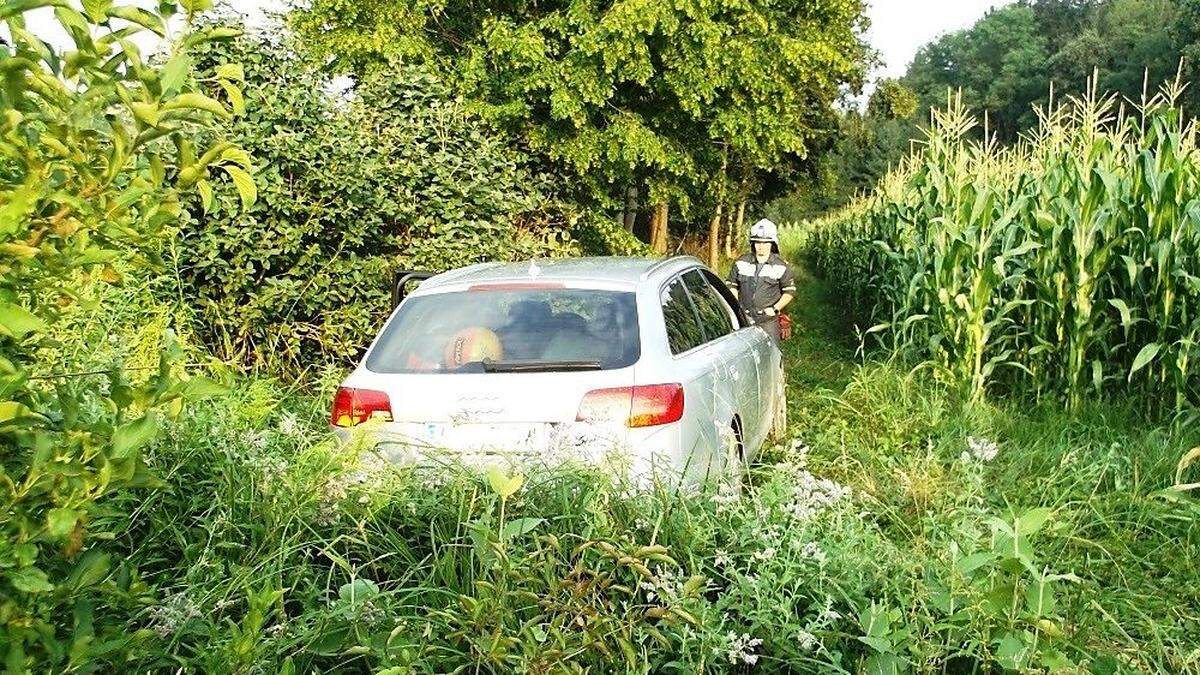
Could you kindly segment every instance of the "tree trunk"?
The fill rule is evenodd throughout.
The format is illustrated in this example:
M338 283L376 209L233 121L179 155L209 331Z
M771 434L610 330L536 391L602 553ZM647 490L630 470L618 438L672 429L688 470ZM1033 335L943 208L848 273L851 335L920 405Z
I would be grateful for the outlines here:
M628 231L632 233L635 227L638 204L638 190L636 186L632 185L627 188L625 199L625 204L623 214L624 228Z
M726 225L724 233L724 250L726 258L734 258L734 248L733 244L734 238L734 229L736 225L736 207L730 203L730 211L729 215L726 219Z
M736 218L732 217L728 218L729 224L725 245L726 253L726 257L731 259L736 257L738 248L735 243L742 232L746 203L744 199L739 201L736 213Z
M665 255L668 250L669 242L668 219L668 205L665 201L655 205L651 223L651 229L650 244L654 253L658 255Z
M715 212L710 222L708 236L708 266L714 270L718 268L720 261L721 228L723 212L723 204L718 201Z

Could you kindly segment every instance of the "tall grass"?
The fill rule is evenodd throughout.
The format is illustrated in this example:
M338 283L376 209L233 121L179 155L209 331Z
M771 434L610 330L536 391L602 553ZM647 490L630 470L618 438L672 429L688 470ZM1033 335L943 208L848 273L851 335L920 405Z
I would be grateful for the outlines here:
M760 672L982 672L1048 670L1071 672L1199 672L1200 535L1194 514L1159 495L1170 485L1180 444L1200 444L1196 431L1153 431L1118 411L1089 406L1075 420L1047 406L1031 414L979 405L970 413L926 378L874 365L856 371L843 393L812 400L794 430L807 441L769 450L774 463L758 468L740 500L720 493L688 496L664 489L633 490L605 467L569 466L527 471L523 482L498 482L461 468L423 470L382 464L365 446L336 446L324 431L327 402L262 379L243 379L227 397L187 409L146 457L160 488L123 494L97 528L116 537L96 544L120 562L110 581L107 615L125 621L127 640L90 653L81 663L118 671L279 672L742 672L756 663ZM337 379L331 374L311 387L324 390Z
M883 181L875 195L826 221L790 235L804 238L805 252L856 311L865 339L929 365L945 379L962 384L976 400L993 390L1061 399L1075 409L1087 395L1131 394L1146 399L1150 407L1181 408L1198 400L1200 373L1195 360L1200 324L1200 165L1195 124L1185 123L1169 91L1134 107L1096 95L1073 98L1042 113L1040 126L1010 148L972 134L978 122L955 100L935 116L923 147Z

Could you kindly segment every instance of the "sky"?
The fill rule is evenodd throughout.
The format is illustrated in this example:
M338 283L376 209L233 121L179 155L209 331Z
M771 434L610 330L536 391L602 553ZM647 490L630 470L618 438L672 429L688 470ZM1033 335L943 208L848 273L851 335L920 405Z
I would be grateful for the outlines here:
M880 52L885 65L874 73L872 77L896 77L902 75L920 47L944 33L968 27L981 17L992 7L1007 4L1012 0L868 0L871 25L867 35L868 42ZM33 32L56 45L66 43L66 37L57 27L50 10L37 10L32 16L29 25ZM262 21L265 10L279 10L287 4L284 0L228 0L228 4L247 14L253 24ZM142 0L136 4L151 4L150 0Z
M881 53L885 66L874 74L878 76L895 77L903 75L920 47L945 33L969 27L992 8L1010 4L1011 0L868 0L871 23L866 40Z

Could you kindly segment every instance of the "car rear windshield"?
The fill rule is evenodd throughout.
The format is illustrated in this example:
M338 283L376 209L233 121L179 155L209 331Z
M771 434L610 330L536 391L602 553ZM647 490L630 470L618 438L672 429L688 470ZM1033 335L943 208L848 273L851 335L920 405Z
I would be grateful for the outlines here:
M632 292L557 288L516 288L497 286L471 290L410 297L390 321L365 363L370 371L385 373L547 372L577 370L617 369L632 365L639 358L640 346L635 296Z

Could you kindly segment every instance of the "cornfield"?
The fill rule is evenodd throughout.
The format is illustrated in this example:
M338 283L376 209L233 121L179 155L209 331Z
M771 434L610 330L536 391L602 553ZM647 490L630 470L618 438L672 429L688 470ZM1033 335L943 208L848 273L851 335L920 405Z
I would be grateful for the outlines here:
M1200 372L1194 361L1200 325L1200 171L1195 124L1184 122L1173 90L1134 105L1091 94L1051 106L1040 114L1040 125L1014 146L1002 147L974 132L978 121L956 100L935 115L922 147L882 181L875 194L825 221L805 224L796 234L808 259L855 312L865 342L930 366L940 375L967 388L972 399L996 392L1058 398L1073 408L1086 397L1135 396L1156 408L1180 408L1197 402Z

